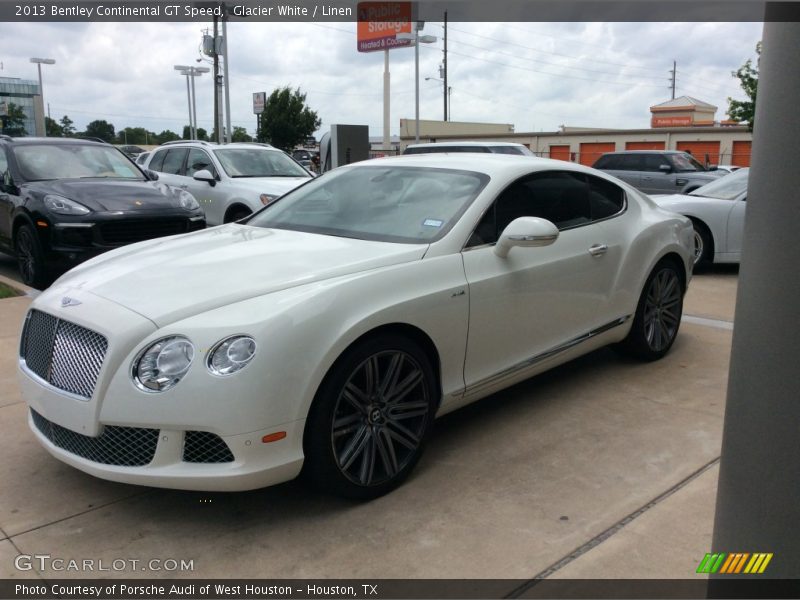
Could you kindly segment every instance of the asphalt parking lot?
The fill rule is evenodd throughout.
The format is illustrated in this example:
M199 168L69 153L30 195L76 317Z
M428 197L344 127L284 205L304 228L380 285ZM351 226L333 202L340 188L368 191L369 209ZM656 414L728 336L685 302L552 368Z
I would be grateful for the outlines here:
M738 269L718 266L695 276L686 299L682 329L671 352L660 362L644 364L620 358L612 350L603 349L439 419L427 452L408 482L392 494L363 505L318 495L296 482L248 493L206 494L137 487L97 480L55 460L40 447L26 426L26 411L15 380L19 328L30 298L0 299L0 544L0 578L85 577L93 573L15 568L15 556L43 554L68 559L139 560L136 568L93 574L101 577L420 578L532 578L538 576L577 578L690 578L710 546ZM193 561L192 571L141 570L152 559ZM1 258L0 275L16 278L14 262Z

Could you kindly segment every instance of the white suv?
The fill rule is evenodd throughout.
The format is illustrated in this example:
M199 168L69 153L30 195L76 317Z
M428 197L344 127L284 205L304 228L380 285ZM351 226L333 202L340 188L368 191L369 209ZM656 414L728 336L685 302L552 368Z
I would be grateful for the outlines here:
M251 143L234 143L223 145L200 141L177 141L165 143L150 154L144 168L159 173L159 181L187 190L195 197L205 211L207 224L211 226L238 220L258 210L268 203L312 178L310 173L284 152L267 144Z

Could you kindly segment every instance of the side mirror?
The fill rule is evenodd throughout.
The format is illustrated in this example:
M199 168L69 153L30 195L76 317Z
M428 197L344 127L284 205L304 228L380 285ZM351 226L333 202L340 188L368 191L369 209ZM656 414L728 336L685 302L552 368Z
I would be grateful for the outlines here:
M159 176L157 172L150 170L146 170L145 173L149 180L153 181L157 181L159 178Z
M216 185L216 181L214 177L211 172L205 169L203 169L194 173L193 178L198 181L204 181L211 185L212 187Z
M672 172L672 167L666 164L662 164L658 167L661 172L668 173Z
M496 255L503 258L507 256L512 247L537 247L550 245L555 242L559 234L557 227L548 220L536 217L520 217L511 222L503 231L494 249Z

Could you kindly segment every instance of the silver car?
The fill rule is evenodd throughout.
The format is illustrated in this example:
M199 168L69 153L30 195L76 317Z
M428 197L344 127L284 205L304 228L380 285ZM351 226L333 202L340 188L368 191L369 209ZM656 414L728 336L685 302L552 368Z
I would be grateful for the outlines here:
M686 152L674 151L626 151L603 154L592 166L618 178L648 194L672 194L677 193L686 194L728 173L717 170L713 167L709 169Z

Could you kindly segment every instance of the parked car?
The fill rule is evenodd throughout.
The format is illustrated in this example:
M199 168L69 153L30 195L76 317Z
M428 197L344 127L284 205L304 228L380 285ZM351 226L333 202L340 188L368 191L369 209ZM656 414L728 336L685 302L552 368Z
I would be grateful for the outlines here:
M209 225L216 225L238 220L258 210L290 190L310 180L312 175L284 152L267 144L247 143L235 143L220 145L204 142L193 141L189 142L170 142L153 151L146 164L146 168L158 172L162 181L186 189L197 198L204 210Z
M692 221L695 234L695 255L694 260L696 265L715 263L738 263L740 259L744 227L749 168L741 168L735 172L699 188L687 195L653 195L653 200L664 208L689 217Z
M145 152L145 149L135 145L124 145L118 148L125 154L131 158L135 159L141 154Z
M145 165L150 154L150 152L143 152L137 156L135 160L136 164L142 166L142 167Z
M315 151L311 151L304 149L297 149L292 152L292 158L305 168L311 171L317 171L319 163L319 153Z
M403 152L404 155L411 154L448 153L462 152L475 153L489 153L533 156L533 153L524 144L505 142L490 142L461 141L457 142L443 142L416 144L409 145Z
M680 193L686 194L720 177L726 173L713 169L708 169L688 153L676 151L647 151L643 150L606 153L595 162L593 167L606 172L648 194Z
M150 179L124 155L108 144L67 138L14 138L0 135L0 250L16 256L23 282L37 288L46 286L52 276L105 251L138 241L205 228L205 217L194 197L189 193Z
M718 171L719 171L723 172L723 176L726 173L731 173L736 171L742 168L742 167L731 165L717 165L716 167Z
M247 219L172 240L145 242L104 255L69 272L33 302L22 331L19 367L22 394L30 406L29 423L38 441L56 458L98 477L142 485L201 490L247 490L290 480L303 471L322 489L349 497L370 498L386 493L407 477L422 453L436 417L609 343L648 361L665 356L679 331L684 293L692 273L693 232L690 219L661 209L646 196L608 176L580 165L533 157L460 154L376 159L340 167L294 190Z

